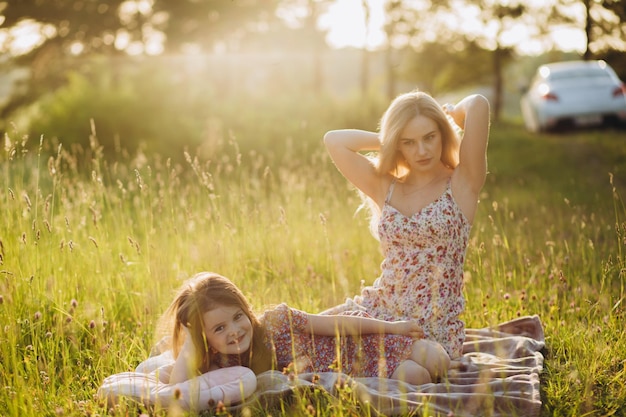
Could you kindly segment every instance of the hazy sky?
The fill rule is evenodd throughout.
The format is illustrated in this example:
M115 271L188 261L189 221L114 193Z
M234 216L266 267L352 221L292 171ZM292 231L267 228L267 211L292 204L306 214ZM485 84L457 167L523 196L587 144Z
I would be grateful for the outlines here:
M327 40L330 45L338 48L346 46L361 47L366 44L369 48L376 48L385 43L385 36L382 27L384 23L384 6L385 0L368 0L371 11L369 33L366 33L364 14L361 4L361 0L336 0L329 7L328 12L320 18L319 24L322 29L328 30ZM580 29L555 28L550 35L559 49L569 51L573 50L584 51L585 47L585 39L584 32ZM542 46L538 42L529 40L529 33L523 26L517 26L509 29L505 37L508 44L513 45L519 45L520 50L525 53L540 53ZM479 23L472 10L468 10L463 13L462 27L467 31L482 31L488 33L491 28L484 27ZM527 4L544 5L545 0L528 0ZM585 13L581 8L580 13Z

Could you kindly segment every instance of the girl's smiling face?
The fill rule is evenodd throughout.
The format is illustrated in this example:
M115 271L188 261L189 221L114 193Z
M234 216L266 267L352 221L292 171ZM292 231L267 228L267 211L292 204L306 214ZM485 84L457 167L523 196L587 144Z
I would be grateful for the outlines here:
M239 306L219 306L216 308L208 311L203 314L204 331L209 345L212 349L222 354L241 354L249 349L252 341L253 330L251 322L249 318Z

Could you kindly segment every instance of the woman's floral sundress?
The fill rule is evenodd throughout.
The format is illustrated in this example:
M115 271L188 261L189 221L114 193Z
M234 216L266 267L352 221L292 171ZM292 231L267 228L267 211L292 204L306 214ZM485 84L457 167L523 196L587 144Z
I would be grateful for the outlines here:
M362 309L374 317L385 320L417 320L423 328L426 338L439 342L453 359L460 356L465 336L464 323L459 317L465 307L463 292L463 266L470 233L471 225L454 200L449 179L446 189L440 197L411 216L405 216L388 203L394 188L393 182L381 213L378 229L382 252L385 258L381 265L382 272L372 285L362 289L361 295L347 300L344 308L350 310Z
M294 364L299 372L319 372L340 371L354 377L390 377L400 363L410 356L413 340L410 336L372 334L355 337L313 336L307 331L308 321L306 313L289 307L282 303L275 308L267 311L260 319L266 333L266 343L274 355L275 361L274 368L280 371ZM347 314L369 315L363 312L348 312Z

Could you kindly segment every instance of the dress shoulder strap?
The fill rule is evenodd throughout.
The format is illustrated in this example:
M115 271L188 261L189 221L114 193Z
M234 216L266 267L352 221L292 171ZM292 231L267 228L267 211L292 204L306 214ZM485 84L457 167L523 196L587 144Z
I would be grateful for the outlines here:
M389 199L390 200L396 183L396 179L394 178L390 184L390 186L387 195L385 199L385 203L389 203Z

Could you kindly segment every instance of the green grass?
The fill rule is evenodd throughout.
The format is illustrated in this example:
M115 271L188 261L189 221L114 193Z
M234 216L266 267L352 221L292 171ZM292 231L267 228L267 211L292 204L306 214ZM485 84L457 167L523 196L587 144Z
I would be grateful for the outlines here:
M365 217L355 213L359 200L327 158L317 136L304 137L304 146L276 138L282 156L274 159L250 145L242 149L236 137L218 149L213 160L190 157L185 165L161 157L103 159L97 146L82 150L49 149L44 139L38 150L26 152L17 135L8 135L0 162L0 302L0 410L7 416L78 415L137 415L140 409L127 404L109 413L93 396L104 376L132 369L147 356L154 339L155 322L181 281L199 270L214 270L235 280L258 309L281 302L315 313L357 293L362 280L370 284L378 275L381 258L377 243L369 234ZM467 258L466 310L464 318L468 327L483 327L528 314L538 314L544 323L547 342L545 368L541 377L543 416L626 415L626 337L624 333L624 286L626 271L626 212L622 199L626 178L626 152L621 131L587 131L575 134L531 136L515 125L501 124L493 127L489 153L489 174L472 232ZM313 408L317 415L353 415L360 412L356 404L312 393L272 414L305 415ZM86 173L76 166L87 165Z

